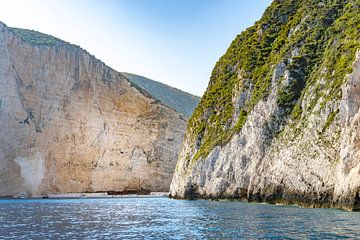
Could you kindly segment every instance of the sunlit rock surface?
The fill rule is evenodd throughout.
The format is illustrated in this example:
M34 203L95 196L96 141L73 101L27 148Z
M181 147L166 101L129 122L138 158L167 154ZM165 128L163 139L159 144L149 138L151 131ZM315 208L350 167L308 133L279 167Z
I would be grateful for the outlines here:
M0 196L15 195L24 192L32 194L82 192L168 191L185 128L186 120L181 114L161 103L139 87L132 86L125 76L113 70L90 54L78 47L58 40L47 40L47 35L39 35L45 37L45 42L28 41L0 22L0 178Z

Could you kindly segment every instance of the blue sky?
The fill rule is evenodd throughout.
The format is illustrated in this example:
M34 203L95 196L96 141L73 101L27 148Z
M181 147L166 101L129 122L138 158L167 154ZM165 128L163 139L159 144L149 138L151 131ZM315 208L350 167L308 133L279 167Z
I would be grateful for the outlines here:
M9 26L32 29L52 35L72 43L79 45L116 70L139 74L200 96L206 88L212 69L216 62L226 50L235 36L258 20L267 6L271 3L271 0L86 0L31 0L2 0L0 11L0 20Z

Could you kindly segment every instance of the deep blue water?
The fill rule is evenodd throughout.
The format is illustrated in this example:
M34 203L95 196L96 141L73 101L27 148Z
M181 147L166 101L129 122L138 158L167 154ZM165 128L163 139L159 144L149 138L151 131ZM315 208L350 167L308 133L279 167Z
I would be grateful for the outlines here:
M360 213L343 211L331 209L317 209L301 208L293 206L282 206L236 202L198 201L185 201L162 198L123 198L121 199L69 199L14 200L0 200L0 239L260 239L305 239L360 238Z

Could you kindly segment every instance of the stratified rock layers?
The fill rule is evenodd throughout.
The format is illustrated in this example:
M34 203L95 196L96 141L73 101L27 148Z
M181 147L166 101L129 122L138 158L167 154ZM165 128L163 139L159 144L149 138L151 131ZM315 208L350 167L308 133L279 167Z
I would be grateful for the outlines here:
M168 191L186 124L186 120L177 112L161 104L145 92L132 86L123 75L113 70L97 59L78 47L66 44L58 46L35 45L22 40L4 25L0 23L0 169L0 196L14 195L23 192L34 194L78 192L120 191Z

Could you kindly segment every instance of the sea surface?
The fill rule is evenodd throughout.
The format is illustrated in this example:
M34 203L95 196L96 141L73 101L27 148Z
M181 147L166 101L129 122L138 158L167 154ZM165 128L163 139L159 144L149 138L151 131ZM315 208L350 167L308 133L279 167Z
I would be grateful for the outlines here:
M109 199L40 199L0 200L0 239L333 239L337 238L360 239L360 212L348 212L331 209L319 209L301 208L294 206L284 206L261 204L255 204L239 202L195 201L174 200L166 198L113 198Z

